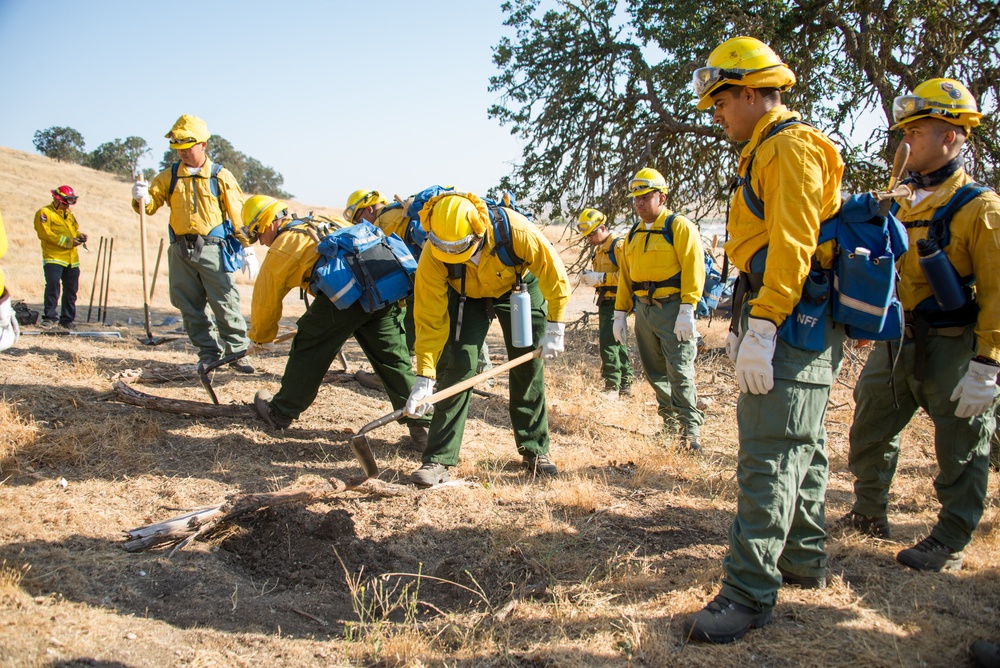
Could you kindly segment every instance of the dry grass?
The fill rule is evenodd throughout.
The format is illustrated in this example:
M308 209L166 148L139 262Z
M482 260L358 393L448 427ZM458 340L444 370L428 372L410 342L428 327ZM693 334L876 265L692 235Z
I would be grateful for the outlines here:
M305 507L266 510L168 560L162 553L130 555L119 549L122 530L224 500L227 494L271 490L324 476L356 475L357 466L345 445L351 433L390 408L383 395L351 383L324 383L313 407L286 433L268 433L257 422L191 419L149 412L111 400L109 377L122 368L190 363L192 352L184 342L151 349L138 344L135 324L121 343L29 336L0 358L0 665L35 666L96 662L156 666L348 666L470 666L963 665L965 644L979 636L1000 638L1000 539L997 477L991 474L987 513L958 574L918 574L895 564L894 553L924 535L936 519L932 426L922 414L906 430L889 512L896 541L875 541L849 535L828 541L830 586L822 591L781 590L773 623L730 647L686 645L678 625L717 591L736 497L736 391L731 366L723 357L701 357L697 364L699 393L707 400L703 456L691 457L652 435L659 423L652 390L641 381L631 401L601 400L595 319L567 337L568 350L547 369L553 456L563 472L556 480L532 480L519 469L504 400L473 398L457 476L474 483L408 498L381 498L354 493ZM136 230L127 205L128 183L0 148L0 166L17 185L0 184L0 205L10 234L17 225L21 247L2 261L9 281L36 303L42 291L30 216L52 186L67 181L82 192L81 219L95 220L102 205L122 239ZM835 519L849 508L852 482L846 464L854 385L864 353L850 360L834 390L827 422L831 465L827 515ZM248 402L258 388L277 389L286 358L281 354L260 357L255 377L219 372L214 383L223 401ZM419 464L400 425L392 423L370 434L385 480L401 479ZM166 397L206 400L195 379L143 388ZM706 328L710 347L721 346L726 326L719 321ZM594 310L587 293L578 289L571 311ZM138 249L122 246L121 267L135 266ZM138 301L139 290L122 282L120 298ZM158 315L173 315L158 287ZM493 329L490 347L500 362L498 330ZM352 343L346 352L356 366L362 354ZM491 391L505 397L507 384L500 378Z

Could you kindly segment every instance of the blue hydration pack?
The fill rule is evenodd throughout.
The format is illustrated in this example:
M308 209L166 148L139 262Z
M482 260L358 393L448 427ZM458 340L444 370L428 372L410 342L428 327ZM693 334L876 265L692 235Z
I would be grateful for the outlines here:
M401 238L395 235L386 236L376 227L365 220L357 224L334 231L323 238L317 247L320 257L312 271L311 288L326 295L338 309L345 309L359 301L365 312L371 313L412 295L417 262Z
M789 344L803 350L822 351L825 347L825 317L829 309L834 321L844 325L848 338L863 340L892 340L901 338L903 331L903 314L901 305L895 295L896 275L895 262L909 247L905 229L892 213L881 215L880 203L870 192L849 197L833 217L821 223L817 245L836 239L838 248L833 267L825 271L815 260L804 284L801 298L792 313L778 330L778 335ZM764 203L754 191L750 183L751 156L744 175L737 184L751 213L764 220ZM774 126L761 143L789 126L804 123L796 119L789 119Z

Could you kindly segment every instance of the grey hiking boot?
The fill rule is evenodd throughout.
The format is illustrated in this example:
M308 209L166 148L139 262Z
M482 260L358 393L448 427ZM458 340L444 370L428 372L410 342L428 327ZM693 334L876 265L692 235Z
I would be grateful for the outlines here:
M764 627L771 619L771 610L759 611L730 600L722 595L717 595L704 609L687 617L684 621L682 627L685 638L710 643L730 643L740 638L750 629Z
M825 575L819 576L803 576L791 574L783 569L779 566L778 570L782 578L782 582L783 586L793 586L805 589L824 589L827 584Z
M260 390L255 394L254 401L254 407L259 417L271 428L277 430L284 430L291 424L292 420L282 415L270 407L270 402L273 397L271 393L265 390Z
M245 374L253 374L256 370L254 366L245 358L231 361L228 366L235 371Z
M448 471L448 467L440 463L432 462L423 464L420 468L409 476L410 481L417 486L424 488L449 481L450 477Z
M981 668L1000 668L1000 646L996 643L986 640L976 640L969 647L969 653L975 665Z
M411 449L422 453L426 449L428 441L428 426L416 423L410 423L407 425L409 433Z
M522 464L528 471L534 475L542 475L554 477L558 475L558 468L547 454L534 455L532 454L523 454Z
M944 571L961 570L965 552L953 550L933 537L929 536L912 547L903 550L896 555L896 560L900 563L916 570L937 572Z
M836 529L842 532L852 530L867 536L882 539L890 539L890 526L886 517L875 517L864 515L851 511L835 522L832 528Z
M687 452L696 453L701 450L701 446L698 435L688 435L686 428L681 428L678 443L678 449Z

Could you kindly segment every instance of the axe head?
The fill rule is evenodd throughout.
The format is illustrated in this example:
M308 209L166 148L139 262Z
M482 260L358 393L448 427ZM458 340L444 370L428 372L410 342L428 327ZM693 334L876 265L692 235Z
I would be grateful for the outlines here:
M350 446L354 455L360 464L367 478L373 478L378 476L379 470L369 443L367 436L359 433L351 438L350 442Z

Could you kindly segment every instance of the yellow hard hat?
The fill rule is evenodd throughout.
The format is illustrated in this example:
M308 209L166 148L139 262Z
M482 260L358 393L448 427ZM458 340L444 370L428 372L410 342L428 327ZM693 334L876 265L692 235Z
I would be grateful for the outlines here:
M287 205L281 200L265 195L255 195L250 197L245 201L241 213L244 234L255 242L260 233L268 228L275 219L280 219L287 216Z
M629 197L637 197L645 195L650 192L655 191L666 193L667 189L664 177L655 169L647 167L639 170L629 183Z
M431 198L425 204L419 214L421 225L427 236L433 256L441 262L452 264L464 263L474 254L479 247L490 221L488 210L484 202L473 194L450 191Z
M175 123L171 129L165 136L170 142L170 149L179 150L190 148L198 143L207 142L211 136L204 120L195 116L183 114Z
M373 190L360 189L352 192L349 196L344 211L344 217L349 223L354 224L354 219L357 212L375 204L387 204L388 200L377 191Z
M895 124L889 129L895 129L920 118L929 117L945 121L952 124L964 127L967 131L979 125L982 115L979 110L975 99L965 86L954 79L942 78L933 78L918 85L910 95L896 97L893 104L893 117Z
M584 236L588 236L592 233L600 226L606 224L606 217L603 213L596 209L591 208L587 208L580 214L577 227L578 232Z
M795 75L781 60L768 45L754 38L742 36L729 39L713 50L707 61L706 66L695 70L693 77L693 87L698 98L697 109L706 110L714 105L710 95L725 84L754 88L776 88L780 91L784 91L792 87L796 81Z

